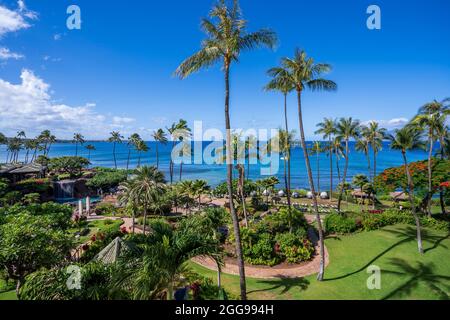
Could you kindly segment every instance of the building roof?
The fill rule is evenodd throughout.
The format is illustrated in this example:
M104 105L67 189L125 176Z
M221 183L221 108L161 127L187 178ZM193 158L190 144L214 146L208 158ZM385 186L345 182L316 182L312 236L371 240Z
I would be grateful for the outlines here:
M396 191L398 192L392 192L391 191L390 196L393 200L397 200L402 201L408 200L408 196L405 192L401 191Z
M25 174L40 173L44 171L45 167L40 164L36 163L32 163L30 164L20 165L13 168L6 173L13 174Z
M111 264L117 261L120 256L129 251L134 250L134 247L129 243L123 240L119 237L118 237L109 244L99 253L93 258L93 260L102 262L106 264Z

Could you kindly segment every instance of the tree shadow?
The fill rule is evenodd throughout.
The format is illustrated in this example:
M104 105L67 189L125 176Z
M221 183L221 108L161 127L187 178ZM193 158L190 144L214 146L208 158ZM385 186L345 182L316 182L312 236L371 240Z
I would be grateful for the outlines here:
M447 292L450 290L450 285L443 283L450 280L450 276L436 274L435 270L435 266L432 262L427 264L419 262L416 268L404 260L396 258L391 258L390 263L394 266L400 269L400 271L383 270L384 273L406 276L408 279L404 284L393 290L382 299L385 300L395 297L410 296L413 290L417 288L420 283L426 284L430 290L434 292L441 300L449 300L450 298Z
M393 244L381 252L360 268L354 271L344 275L332 278L326 278L322 281L329 281L343 279L363 271L365 270L377 260L386 254L393 249L405 243L412 241L416 241L416 228L409 226L403 230L396 230L386 229L382 230L394 235L401 240ZM426 249L425 252L432 250L440 246L447 248L441 242L446 239L448 235L442 239L442 237L429 233L427 230L422 229L422 239L432 242L434 241L433 247Z
M301 291L303 291L307 289L310 283L309 281L304 278L291 278L283 276L279 276L278 278L267 280L262 280L258 281L258 284L266 285L271 287L262 289L254 290L248 292L249 294L254 293L282 289L280 294L284 294L290 290L297 288Z

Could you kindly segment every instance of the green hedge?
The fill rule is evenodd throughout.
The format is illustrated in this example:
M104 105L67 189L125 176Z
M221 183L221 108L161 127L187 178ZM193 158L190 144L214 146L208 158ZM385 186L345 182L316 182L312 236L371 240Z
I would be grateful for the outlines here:
M355 232L361 230L368 231L377 230L388 225L401 224L415 225L415 220L410 211L402 211L395 209L390 209L381 214L367 214L351 216L344 215L340 215L336 213L328 215L325 219L325 227L327 233L332 233L343 234ZM420 216L420 220L421 226L435 230L446 231L450 230L450 222L443 219L430 218L425 216Z

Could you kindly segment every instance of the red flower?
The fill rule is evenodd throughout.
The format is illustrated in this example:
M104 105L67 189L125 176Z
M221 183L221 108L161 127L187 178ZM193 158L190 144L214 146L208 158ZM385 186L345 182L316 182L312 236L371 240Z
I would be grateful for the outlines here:
M94 242L97 240L96 235L92 235L91 237L91 241Z
M84 244L82 247L83 250L86 251L89 249L89 245L88 244Z
M449 188L450 186L450 181L447 181L442 183L441 182L440 187Z

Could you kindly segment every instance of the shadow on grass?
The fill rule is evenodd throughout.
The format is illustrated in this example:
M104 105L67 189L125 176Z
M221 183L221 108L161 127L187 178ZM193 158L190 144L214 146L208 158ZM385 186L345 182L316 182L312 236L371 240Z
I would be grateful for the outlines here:
M280 289L282 289L280 294L284 294L290 290L298 288L301 292L307 289L310 283L309 281L303 278L292 278L280 276L279 278L267 280L262 280L258 281L258 284L269 286L263 289L253 290L248 292L249 294L253 293L269 291Z
M416 268L404 260L396 258L390 258L390 264L401 270L397 271L384 270L383 273L393 274L408 277L408 280L403 284L393 290L382 299L384 300L396 297L410 296L413 290L417 288L420 284L424 284L442 300L449 300L449 296L447 292L449 291L450 287L449 285L444 283L446 281L450 281L450 276L436 274L434 264L432 263L424 264L426 263L419 262Z
M393 234L401 240L393 244L377 255L364 265L360 268L354 271L344 275L332 278L325 278L324 281L329 281L343 279L351 276L365 270L377 260L389 252L393 249L405 243L412 241L416 241L416 228L409 226L406 229L401 231L397 230L383 229L383 231ZM422 239L430 242L434 242L434 245L432 247L425 250L425 253L436 248L440 246L448 248L442 244L442 241L449 237L448 233L444 238L439 236L431 234L426 230L422 229Z

